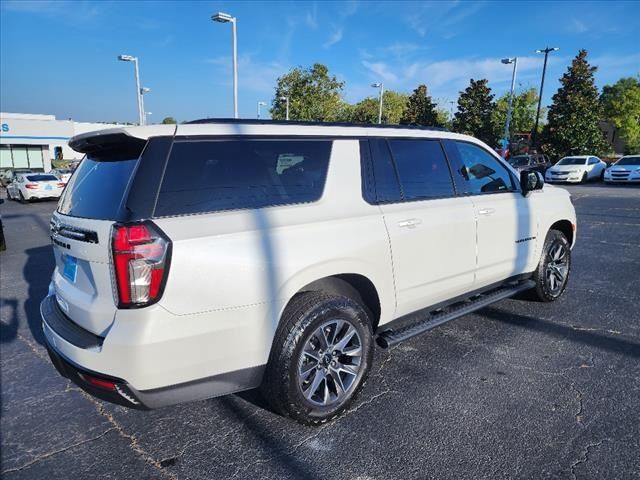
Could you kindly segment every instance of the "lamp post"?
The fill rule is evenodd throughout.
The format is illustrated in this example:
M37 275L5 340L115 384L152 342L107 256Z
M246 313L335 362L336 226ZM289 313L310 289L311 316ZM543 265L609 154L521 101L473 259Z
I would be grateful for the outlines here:
M382 123L383 98L384 88L383 83L373 83L371 86L375 88L379 88L379 107L378 120L378 124Z
M537 134L541 105L546 70L548 55L551 52L559 50L559 47L546 47L548 48L536 50L535 54L536 53L544 53L544 60L540 91L537 109L535 125L532 134L531 148L535 149L536 146Z
M281 98L280 96L280 101L285 101L286 103L286 119L288 122L289 118L289 97L287 96L282 96Z
M145 111L144 100L144 96L145 94L151 92L150 88L144 87L143 86L140 90L140 94L141 106L143 113L143 125L146 125L147 121L147 115L151 115L151 112L147 112Z
M142 103L142 98L140 84L139 65L138 58L130 55L119 55L117 60L128 62L133 62L135 67L136 89L136 97L138 109L138 115L139 125L144 125L144 119Z
M212 21L223 23L231 23L232 27L232 46L233 80L233 100L234 118L238 118L237 82L237 48L236 25L236 18L227 13L219 12L211 16Z
M517 69L517 57L512 58L507 58L500 60L504 64L513 64L511 87L506 121L504 136L504 141L502 151L502 158L504 159L506 156L506 148L509 141L510 136L509 134L513 103L514 96L514 92Z
M257 104L257 119L260 119L261 117L261 107L267 105L266 102L260 101L258 101Z

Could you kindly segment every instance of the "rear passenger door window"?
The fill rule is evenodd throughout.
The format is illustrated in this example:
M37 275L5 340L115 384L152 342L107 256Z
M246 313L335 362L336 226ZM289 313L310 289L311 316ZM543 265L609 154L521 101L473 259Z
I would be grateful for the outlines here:
M389 139L388 143L394 160L403 195L405 200L416 200L449 197L455 195L450 170L439 140L405 139Z
M165 216L236 209L242 209L311 202L318 200L322 195L327 173L332 144L332 140L243 140L176 141L173 145L160 190L155 210L155 216Z
M456 180L463 193L475 195L480 194L507 192L515 191L513 180L506 167L499 162L494 156L479 146L466 142L454 141L456 142L447 142L447 154L456 160Z

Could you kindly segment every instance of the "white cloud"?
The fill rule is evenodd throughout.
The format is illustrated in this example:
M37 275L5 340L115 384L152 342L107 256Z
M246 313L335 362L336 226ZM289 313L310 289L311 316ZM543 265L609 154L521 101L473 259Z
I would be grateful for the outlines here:
M84 1L58 0L1 0L0 5L3 10L28 13L51 16L54 15L72 21L86 21L95 17L102 13L102 9L103 5L96 3Z
M289 71L290 66L281 62L275 61L262 63L254 60L254 54L241 55L238 59L238 84L239 90L252 92L263 95L265 101L268 101L273 94L277 78ZM232 61L230 56L224 56L215 58L205 59L203 62L214 65L215 74L218 80L217 84L221 86L231 87L232 83L231 75Z
M343 29L339 28L332 33L327 40L323 45L323 48L329 48L333 45L341 41L343 37Z
M586 24L576 18L572 18L568 25L567 24L566 30L572 33L579 33L577 34L583 33L589 30L589 29Z
M397 82L398 78L391 70L387 64L383 62L376 62L362 61L362 65L373 74L371 78L378 81L381 80L385 82Z
M433 35L442 37L446 39L452 38L458 34L457 25L465 19L478 11L484 6L484 2L461 2L457 1L449 2L432 1L423 3L422 7L414 10L411 15L406 17L405 21L409 27L422 37L429 35Z
M347 82L345 97L351 101L359 101L362 97L371 95L369 83L383 80L386 88L409 93L420 84L426 84L432 97L449 98L457 98L458 92L467 88L470 78L477 79L487 78L494 92L499 95L509 87L512 73L512 66L502 64L499 57L494 58L462 58L449 60L404 62L401 58L386 62L362 59L362 64L366 73L366 81L358 83ZM518 58L518 78L520 84L530 85L531 81L537 82L542 69L542 56L530 56ZM570 60L559 56L549 57L548 66L552 67Z
M304 21L307 27L314 29L318 27L317 15L318 15L317 3L313 2L312 9L306 12L305 16Z

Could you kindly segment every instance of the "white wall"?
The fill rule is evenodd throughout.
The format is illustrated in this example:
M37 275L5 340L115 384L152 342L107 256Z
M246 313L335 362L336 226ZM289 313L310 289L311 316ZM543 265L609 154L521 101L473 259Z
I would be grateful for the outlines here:
M113 124L78 122L70 120L58 120L52 115L28 114L0 112L0 144L11 145L39 145L43 146L45 170L50 169L56 146L62 147L63 159L68 160L81 159L83 155L75 151L68 146L68 140L75 135L91 131L117 127L119 125Z

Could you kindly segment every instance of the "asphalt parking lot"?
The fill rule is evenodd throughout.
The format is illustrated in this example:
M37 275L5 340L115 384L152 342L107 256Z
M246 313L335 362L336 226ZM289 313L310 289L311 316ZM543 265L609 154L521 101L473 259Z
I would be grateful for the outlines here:
M304 427L268 411L254 392L145 412L130 410L92 399L57 374L44 349L38 308L48 286L53 264L47 226L55 201L26 205L7 201L0 207L9 250L0 253L1 319L1 477L7 479L64 478L202 479L235 478L374 479L439 478L640 478L640 187L589 185L569 186L578 214L578 242L574 250L572 275L565 296L553 305L509 299L388 350L377 352L372 375L358 401L342 418L318 428Z

